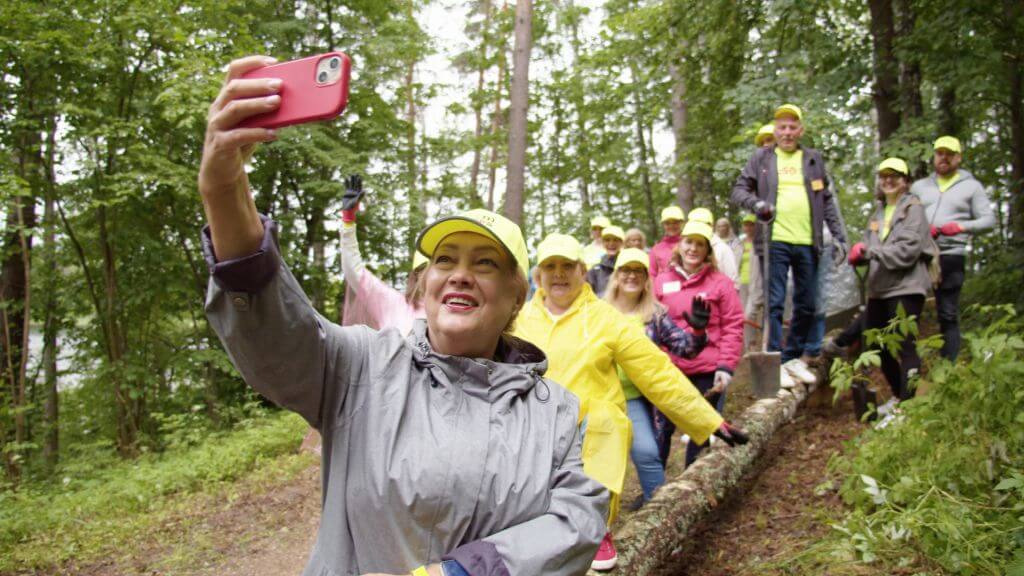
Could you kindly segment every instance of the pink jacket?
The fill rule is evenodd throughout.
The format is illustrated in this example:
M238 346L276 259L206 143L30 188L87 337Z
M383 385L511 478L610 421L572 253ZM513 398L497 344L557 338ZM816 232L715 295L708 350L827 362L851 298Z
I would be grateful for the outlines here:
M694 358L688 359L669 354L674 364L687 375L709 373L722 369L732 372L736 367L741 357L743 344L743 309L737 292L732 281L725 275L706 267L687 279L670 266L654 279L654 292L656 297L668 310L669 316L678 326L689 328L681 313L690 311L692 298L700 293L711 306L711 318L706 330L708 342L704 349Z
M681 241L681 236L664 236L658 243L653 246L649 253L649 272L652 278L656 278L660 273L669 269L673 251L678 243Z
M407 335L411 330L414 320L425 317L425 312L422 307L417 307L407 303L404 295L381 280L365 268L359 249L354 225L342 226L341 236L342 256L342 267L346 282L342 324L346 326L362 324L377 330L395 328L403 335Z

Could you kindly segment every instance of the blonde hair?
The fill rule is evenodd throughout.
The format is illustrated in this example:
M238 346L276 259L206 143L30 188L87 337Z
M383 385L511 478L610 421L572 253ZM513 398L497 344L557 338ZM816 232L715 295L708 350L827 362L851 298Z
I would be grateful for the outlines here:
M647 248L646 236L643 231L637 228L631 228L625 233L624 244L628 241L630 237L635 235L640 237L641 243L640 249L646 250Z
M516 296L516 304L509 319L506 324L502 332L503 335L508 335L513 331L515 322L520 312L525 305L529 288L529 284L525 275L510 255L509 260L512 264L512 269L508 271L511 280L510 284L513 292ZM420 268L416 284L415 292L419 294L421 299L426 293L426 279L428 271L433 265L433 261Z
M615 270L611 276L605 292L604 300L610 304L620 312L627 315L638 315L645 324L651 321L656 313L664 312L664 308L655 298L653 291L653 282L649 271L645 270L645 282L637 302L627 309L628 303L620 288L619 276L622 268Z
M714 255L714 251L712 248L711 243L707 238L700 236L705 241L707 248L707 253L704 262L708 266L714 271L718 271L717 261ZM687 237L684 236L673 248L670 262L677 266L682 267L682 259L681 250L683 243Z

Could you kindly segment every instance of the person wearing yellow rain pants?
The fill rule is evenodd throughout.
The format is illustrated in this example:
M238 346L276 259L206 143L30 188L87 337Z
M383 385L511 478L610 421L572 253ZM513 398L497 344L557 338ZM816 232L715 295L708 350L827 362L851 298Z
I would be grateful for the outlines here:
M625 482L631 438L631 426L617 370L620 366L645 397L694 440L702 443L715 433L730 445L747 442L746 434L726 422L672 363L667 355L648 339L642 328L629 320L607 302L597 298L585 280L586 268L579 243L571 236L556 233L548 236L539 244L534 280L539 289L517 318L514 334L534 344L547 354L549 362L547 376L579 396L584 427L583 456L585 473L605 486L613 494L608 521L609 527L617 515L619 499ZM605 537L592 565L595 570L609 570L615 566L617 556L610 532Z

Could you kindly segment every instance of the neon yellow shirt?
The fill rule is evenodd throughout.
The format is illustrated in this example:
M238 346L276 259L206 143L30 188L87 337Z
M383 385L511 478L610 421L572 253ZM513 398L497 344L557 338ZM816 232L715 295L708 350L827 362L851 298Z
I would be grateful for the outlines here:
M937 181L940 192L944 192L956 182L960 178L959 169L950 175L946 176L937 175Z
M751 253L753 250L753 242L744 242L744 247L741 259L739 275L741 285L750 285L750 263Z
M883 240L887 238L891 228L891 223L895 210L896 204L887 204L884 209L884 219L881 236Z
M813 245L813 234L811 224L811 209L804 182L802 167L802 150L798 149L790 154L776 147L779 182L776 203L776 219L773 226L772 241L779 241L797 245Z

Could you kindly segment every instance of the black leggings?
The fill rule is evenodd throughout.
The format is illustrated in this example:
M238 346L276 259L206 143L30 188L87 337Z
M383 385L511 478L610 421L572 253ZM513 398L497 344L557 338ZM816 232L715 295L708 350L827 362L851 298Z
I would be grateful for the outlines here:
M909 389L908 382L911 374L920 370L921 360L916 350L916 338L912 335L907 335L904 340L897 359L884 348L881 351L881 368L895 397L902 401L913 397L914 392ZM901 303L908 317L912 315L919 319L923 308L925 297L921 295L905 295L879 299L869 299L864 315L866 329L883 328L897 315L897 307Z

